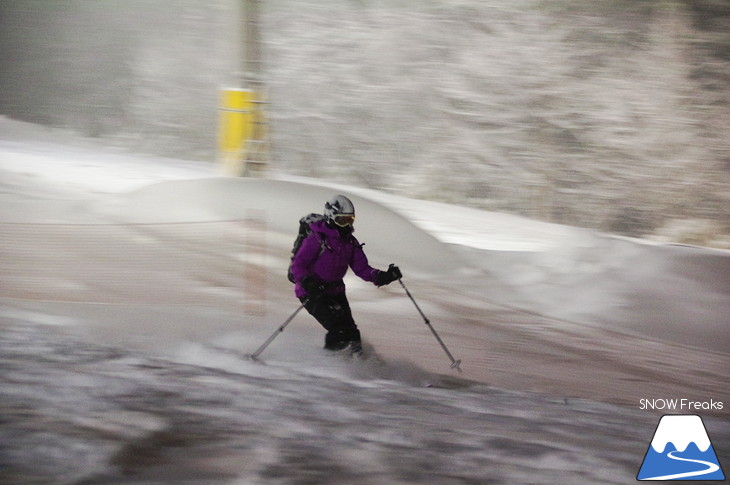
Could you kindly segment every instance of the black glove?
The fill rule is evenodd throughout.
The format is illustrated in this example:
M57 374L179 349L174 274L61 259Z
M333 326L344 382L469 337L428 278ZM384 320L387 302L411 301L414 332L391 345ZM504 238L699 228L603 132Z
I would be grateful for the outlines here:
M325 285L312 276L306 276L302 279L301 284L302 288L310 295L310 297L316 298L322 296L325 290Z
M375 282L376 286L383 286L391 283L403 277L399 268L395 264L390 264L387 271L381 271L377 274L375 278Z

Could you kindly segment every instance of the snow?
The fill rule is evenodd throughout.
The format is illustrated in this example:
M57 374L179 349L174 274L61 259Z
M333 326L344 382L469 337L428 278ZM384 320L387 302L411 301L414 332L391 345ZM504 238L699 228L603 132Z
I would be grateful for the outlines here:
M683 452L690 443L695 443L700 451L704 452L712 445L700 417L696 415L682 415L678 416L664 416L659 425L651 442L652 448L659 453L663 453L667 444L671 442L679 452Z
M214 166L118 152L60 134L55 140L34 127L2 119L0 125L0 352L3 397L0 465L21 482L36 474L38 483L195 483L201 475L210 483L555 483L625 483L635 477L657 416L638 409L639 398L684 397L694 400L730 401L727 387L730 299L730 254L719 250L647 243L575 228L280 174L267 179L221 178ZM323 332L307 314L299 314L263 353L263 365L240 357L255 350L299 305L285 276L296 221L339 191L353 198L358 214L356 233L375 267L400 264L406 284L465 372L458 376L398 285L379 289L348 276L351 304L366 343L380 359L353 363L320 350ZM730 439L726 408L705 417L721 461Z

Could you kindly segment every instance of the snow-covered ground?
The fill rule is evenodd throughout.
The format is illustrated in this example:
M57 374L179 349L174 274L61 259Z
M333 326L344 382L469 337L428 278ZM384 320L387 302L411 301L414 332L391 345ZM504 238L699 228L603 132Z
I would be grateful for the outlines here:
M58 133L43 133L32 127L0 119L0 389L0 483L442 483L627 483L634 480L661 411L640 409L641 399L678 398L728 404L730 256L727 252L622 239L585 230L282 175L263 180L222 178L211 165L117 153ZM321 209L324 200L337 191L352 197L358 210L357 233L375 267L399 263L405 283L455 356L463 361L461 376L449 369L449 361L398 284L381 289L347 278L353 311L367 342L383 361L349 362L321 351L323 332L308 315L299 314L262 355L265 365L240 357L253 351L298 307L285 276L293 233L300 215ZM730 462L730 425L727 408L700 410L721 463Z

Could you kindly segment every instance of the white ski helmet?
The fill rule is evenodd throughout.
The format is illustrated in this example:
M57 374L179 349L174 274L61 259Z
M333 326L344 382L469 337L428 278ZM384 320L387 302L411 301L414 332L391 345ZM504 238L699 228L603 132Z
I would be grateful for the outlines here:
M355 217L355 211L354 206L350 199L342 195L336 195L324 204L324 215L326 219L341 227L351 226L353 224Z

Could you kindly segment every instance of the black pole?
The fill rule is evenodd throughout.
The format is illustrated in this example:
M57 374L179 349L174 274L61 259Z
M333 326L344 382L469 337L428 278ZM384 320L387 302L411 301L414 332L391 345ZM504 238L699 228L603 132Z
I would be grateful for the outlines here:
M250 359L257 360L258 357L269 345L279 334L283 332L286 327L294 318L304 306L306 302L305 301L288 317L282 325L280 325L274 333L252 354L250 355Z
M448 357L451 361L451 368L456 368L458 372L463 372L460 368L461 360L455 359L446 346L431 324L429 320L423 312L407 288L404 284L400 278L399 282L423 319L425 323L429 328L432 333Z

